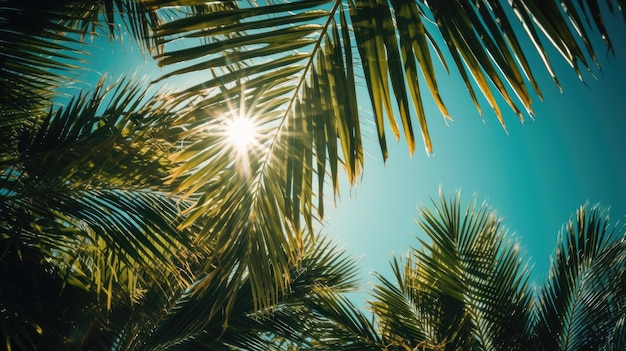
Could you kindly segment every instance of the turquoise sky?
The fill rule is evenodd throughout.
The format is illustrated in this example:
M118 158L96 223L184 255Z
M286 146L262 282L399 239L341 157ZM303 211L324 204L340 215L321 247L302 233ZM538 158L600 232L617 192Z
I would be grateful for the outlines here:
M535 120L527 119L524 126L503 103L508 136L486 103L483 109L483 121L473 105L459 76L439 76L444 98L455 121L446 125L433 103L428 106L435 155L429 157L419 148L411 160L404 141L390 143L390 157L384 165L377 146L373 141L367 147L371 154L366 160L363 178L356 187L343 186L341 199L333 211L328 211L326 233L359 258L364 280L370 282L376 279L369 272L377 271L391 278L389 262L393 253L403 256L409 247L417 247L421 230L415 222L419 205L431 206L430 198L437 200L439 187L449 196L460 188L464 205L475 193L480 201L485 200L504 220L504 225L517 235L523 250L533 266L532 280L539 283L547 277L551 257L556 246L558 232L578 207L587 201L609 207L612 222L623 220L626 209L626 46L625 26L618 21L614 28L622 33L615 36L615 56L607 55L605 46L596 46L602 70L592 69L597 79L585 71L583 84L571 69L556 55L552 56L563 90L562 95L549 76L539 68L536 72L545 101L534 98ZM373 129L366 135L370 141L376 140Z
M450 196L459 188L465 203L476 193L479 201L484 200L504 218L504 224L518 236L522 247L534 268L532 278L536 283L547 277L550 258L555 248L557 233L576 208L587 201L611 207L611 217L614 222L626 216L626 161L624 157L626 125L626 37L623 23L612 20L616 55L607 55L605 47L597 46L598 58L603 70L591 69L598 79L586 72L583 84L555 53L550 51L565 93L560 93L548 75L539 68L536 72L546 102L534 101L535 120L527 119L524 126L502 102L508 136L484 100L482 120L457 73L440 75L439 83L447 106L455 121L446 124L431 100L426 105L435 156L427 156L422 148L418 148L412 158L408 154L405 142L390 141L390 158L383 164L371 119L362 122L367 153L364 174L358 185L352 187L344 183L337 207L327 206L326 226L322 231L356 257L361 257L359 263L365 288L375 278L368 273L375 271L390 276L389 262L393 253L404 255L408 248L418 245L416 236L422 235L415 221L419 206L430 205L430 198L437 199L439 186ZM144 61L138 51L126 41L124 48L96 43L85 49L94 53L91 58L93 73L76 79L94 82L106 71L111 78L137 70L140 75L158 76L154 63ZM364 116L368 116L368 106L364 106Z

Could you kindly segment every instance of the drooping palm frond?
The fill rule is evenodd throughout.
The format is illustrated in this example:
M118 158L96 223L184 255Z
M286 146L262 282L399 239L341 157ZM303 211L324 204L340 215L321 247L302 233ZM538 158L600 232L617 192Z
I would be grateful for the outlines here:
M455 350L527 350L530 345L527 335L531 320L532 295L527 284L528 274L519 255L516 243L501 226L501 221L485 205L477 206L475 198L465 210L461 208L459 194L448 202L442 193L439 205L434 204L434 210L422 209L418 223L428 237L420 241L425 248L411 251L403 268L398 260L392 261L396 283L380 276L380 283L374 287L374 299L369 303L379 322L384 341L399 350L417 348Z
M328 76L317 75L315 81L308 83L297 73L312 68L314 56L298 53L256 64L245 61L245 57L273 56L282 51L316 44L309 36L318 33L322 24L291 27L286 25L293 20L286 6L276 5L265 8L248 8L236 10L229 18L229 10L183 19L163 25L157 33L167 38L183 35L212 37L223 34L229 38L163 55L161 60L180 59L178 55L202 55L227 51L214 57L212 63L227 72L178 94L184 101L199 93L208 96L192 104L176 122L191 132L185 141L189 146L173 158L180 165L172 174L172 179L182 179L178 188L186 196L201 194L197 206L190 211L186 224L198 220L205 223L204 237L218 248L219 261L242 267L240 271L250 273L255 300L267 306L276 298L290 278L286 267L297 259L292 248L300 247L302 241L300 219L302 215L311 231L314 207L311 189L315 179L310 169L316 166L320 188L319 199L323 197L321 190L326 171L326 159L314 156L313 140L326 140L325 133L338 133L333 116L339 112L334 106L317 107L313 104L320 100L319 93L336 94L337 83L331 83ZM277 15L273 24L282 26L269 37L261 31L254 36L257 49L247 53L239 50L246 44L238 39L237 22L231 23L231 18L252 18L251 22L240 25L255 27L254 18L268 13ZM228 144L225 129L230 121L241 116L249 117L258 128L259 140L246 152L239 154ZM336 154L338 147L334 137L329 144L316 144L318 153ZM304 12L301 18L308 19L328 15L327 11ZM309 98L293 99L301 87L316 95ZM336 184L338 159L334 158L330 167ZM283 41L288 48L265 46L268 40L272 42ZM314 8L322 2L300 2L299 7ZM360 156L353 156L355 174L359 170ZM268 280L267 274L272 271L280 279ZM213 27L212 21L234 28ZM309 118L314 114L321 116L315 123ZM343 59L339 51L332 59ZM331 57L317 58L331 63ZM286 237L276 233L290 233ZM320 85L327 87L320 92Z
M623 337L617 337L618 333L624 329L623 322L626 315L625 303L626 251L623 228L618 231L610 226L607 213L597 207L582 206L560 234L556 255L550 269L549 280L540 291L536 329L538 349L545 350L596 350L613 349L623 343Z
M541 95L527 56L537 51L544 59L544 68L552 72L543 43L547 38L576 70L594 56L591 37L578 27L588 25L579 21L584 10L596 11L594 6L573 6L565 12L554 2L516 1L509 3L494 0L441 2L365 0L341 1L322 0L318 1L253 1L223 2L221 7L188 15L171 17L156 28L155 34L164 46L163 52L155 57L160 65L172 68L160 80L193 76L194 83L172 96L173 100L188 107L175 123L189 132L184 141L184 148L174 159L179 166L170 176L181 181L177 190L185 197L196 196L200 199L190 211L186 224L198 220L207 221L203 237L221 248L220 259L245 266L240 272L250 272L255 300L268 304L288 281L270 281L267 273L272 268L275 277L287 274L286 265L293 260L285 248L299 245L301 220L310 228L315 215L323 216L325 182L328 178L336 196L339 170L343 168L352 183L362 174L363 158L360 107L371 104L383 157L387 158L386 137L389 127L397 138L403 129L412 153L415 144L413 123L417 121L428 152L432 151L426 117L422 109L422 79L445 117L448 113L437 86L438 71L433 61L439 57L445 69L457 67L477 107L482 106L475 90L483 93L504 126L504 120L497 103L497 94L522 118L524 109L530 111L533 94ZM236 159L234 149L228 149L224 130L229 120L243 117L251 119L257 125L258 144ZM160 1L144 1L149 10L157 11L177 6L191 8L202 2L193 0ZM515 18L521 21L532 43L526 46L515 23ZM363 100L356 87L362 74L369 97ZM443 37L447 52L435 37ZM276 236L282 232L294 236Z

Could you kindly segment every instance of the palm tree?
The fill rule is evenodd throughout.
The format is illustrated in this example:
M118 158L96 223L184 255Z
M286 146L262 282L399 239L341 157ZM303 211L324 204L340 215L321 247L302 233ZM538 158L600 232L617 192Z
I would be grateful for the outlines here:
M418 223L427 237L419 240L423 248L410 250L404 262L397 259L392 260L393 280L381 276L373 289L370 306L375 316L380 342L379 349L402 350L618 350L624 347L624 320L626 316L624 286L626 270L626 231L622 228L611 227L606 213L597 207L581 206L559 236L559 242L548 280L535 296L528 282L530 271L519 251L519 244L502 226L500 218L484 204L478 207L475 197L465 209L461 207L459 194L448 201L442 193L439 205L435 204L433 210L421 209ZM363 337L371 339L369 332Z
M435 57L439 57L445 70L456 67L479 111L482 107L476 92L481 92L505 125L495 96L499 94L522 119L532 97L541 95L526 55L535 50L542 59L543 67L556 79L543 42L550 42L577 73L596 59L588 30L596 28L610 50L611 44L602 20L606 14L596 2L564 2L566 11L555 2L537 1L428 2L418 1L280 1L114 0L92 1L64 0L42 5L39 1L5 0L0 3L0 107L0 213L2 253L0 265L15 278L0 290L1 327L7 347L65 345L62 347L141 348L151 335L163 345L201 334L208 338L216 335L209 326L220 310L224 333L232 332L236 313L269 310L289 299L315 239L314 222L323 217L326 181L336 195L341 168L354 183L362 171L364 158L359 107L370 102L382 154L386 158L387 127L399 138L401 127L413 153L415 142L413 123L416 118L427 152L432 151L422 99L421 77L446 119L449 115L438 91ZM130 32L137 45L167 70L157 82L201 74L207 78L174 91L151 91L141 82L124 76L112 83L104 79L59 106L57 89L69 80L69 71L80 70L85 49L79 45L91 36L119 37ZM347 319L352 327L333 342L358 345L349 330L366 329L370 346L379 343L369 327L362 329L362 316L339 302L332 282L321 282L331 290L308 308L325 321ZM231 120L249 119L255 140L246 148L234 148L229 133ZM176 304L203 300L208 315L191 313ZM175 332L165 327L177 312L189 319ZM364 76L367 99L357 93L358 76ZM46 313L47 305L60 306L57 314ZM142 323L162 315L164 324ZM236 309L243 300L252 302L252 308ZM21 281L22 272L38 272ZM520 39L529 38L533 44L525 45ZM306 336L311 345L319 338ZM291 338L271 329L277 337ZM524 32L513 23L521 20Z

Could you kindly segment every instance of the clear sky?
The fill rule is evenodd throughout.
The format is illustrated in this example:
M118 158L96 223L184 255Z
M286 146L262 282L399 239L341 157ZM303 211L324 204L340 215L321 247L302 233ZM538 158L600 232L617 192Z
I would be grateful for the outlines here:
M419 245L415 237L422 234L415 221L419 206L430 205L430 197L437 199L439 186L450 196L459 188L465 204L476 193L480 202L484 200L504 218L504 225L517 235L533 266L533 281L542 281L547 275L550 258L555 249L557 233L579 205L587 201L611 207L612 221L621 220L626 214L626 136L626 35L626 26L617 20L612 20L616 55L607 55L604 47L596 46L602 70L592 69L597 79L585 73L585 83L580 82L574 72L563 64L552 50L554 64L565 92L561 94L546 73L539 69L535 71L546 101L534 100L535 121L528 118L524 126L503 103L508 136L484 100L484 120L479 116L457 74L440 75L439 85L454 122L446 124L434 104L428 101L426 106L435 155L427 156L421 147L410 159L405 142L390 141L390 158L383 165L373 126L370 121L362 121L367 153L363 177L355 188L343 183L341 197L335 208L327 206L327 225L322 231L360 260L359 264L366 287L375 278L367 273L375 271L390 276L389 262L393 253L404 255L408 248ZM99 78L99 73L108 72L110 77L138 69L140 74L158 75L152 62L145 63L137 51L127 42L124 49L108 46L85 49L95 53L91 60L94 73L81 79L93 82Z
M370 142L367 148L371 155L366 158L364 174L358 185L352 188L343 186L341 199L334 210L328 211L326 233L356 256L361 256L360 265L364 279L370 282L375 280L370 272L376 271L392 278L389 263L393 253L404 255L408 248L420 245L415 237L423 234L415 222L419 205L431 206L430 198L437 200L439 186L449 196L460 188L464 205L476 193L480 202L484 200L504 219L503 224L518 236L523 249L533 266L532 281L539 282L547 278L550 257L554 252L559 231L579 205L587 201L611 207L611 222L622 220L626 214L626 47L625 25L615 20L618 35L614 35L615 56L607 55L605 47L596 46L602 70L592 69L597 79L586 73L584 83L555 55L553 60L564 91L560 93L549 76L540 70L536 70L545 101L534 100L535 120L527 119L523 126L515 114L502 104L508 131L508 136L486 103L483 109L483 121L474 107L461 80L455 74L450 78L442 75L439 83L444 90L444 98L455 121L446 125L433 103L428 108L435 155L429 157L419 148L411 160L404 141L390 143L390 157L384 165L376 144ZM372 129L366 136L372 141L377 139Z

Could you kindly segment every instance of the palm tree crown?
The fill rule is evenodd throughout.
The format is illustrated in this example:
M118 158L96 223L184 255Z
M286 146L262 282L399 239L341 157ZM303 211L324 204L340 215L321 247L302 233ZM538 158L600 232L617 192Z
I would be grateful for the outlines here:
M393 279L378 275L379 283L374 286L369 306L375 317L374 322L364 319L360 327L337 327L356 331L365 346L383 350L619 350L624 347L624 320L626 316L624 286L626 270L626 229L610 225L605 211L596 206L581 206L559 235L559 241L548 279L535 294L529 283L530 272L527 261L520 254L520 244L503 228L501 219L485 205L478 206L475 197L466 208L462 208L459 194L449 199L442 194L439 203L435 203L432 209L422 208L417 222L427 237L420 239L422 249L410 249L405 260L394 258L392 262ZM360 330L376 329L375 337Z

